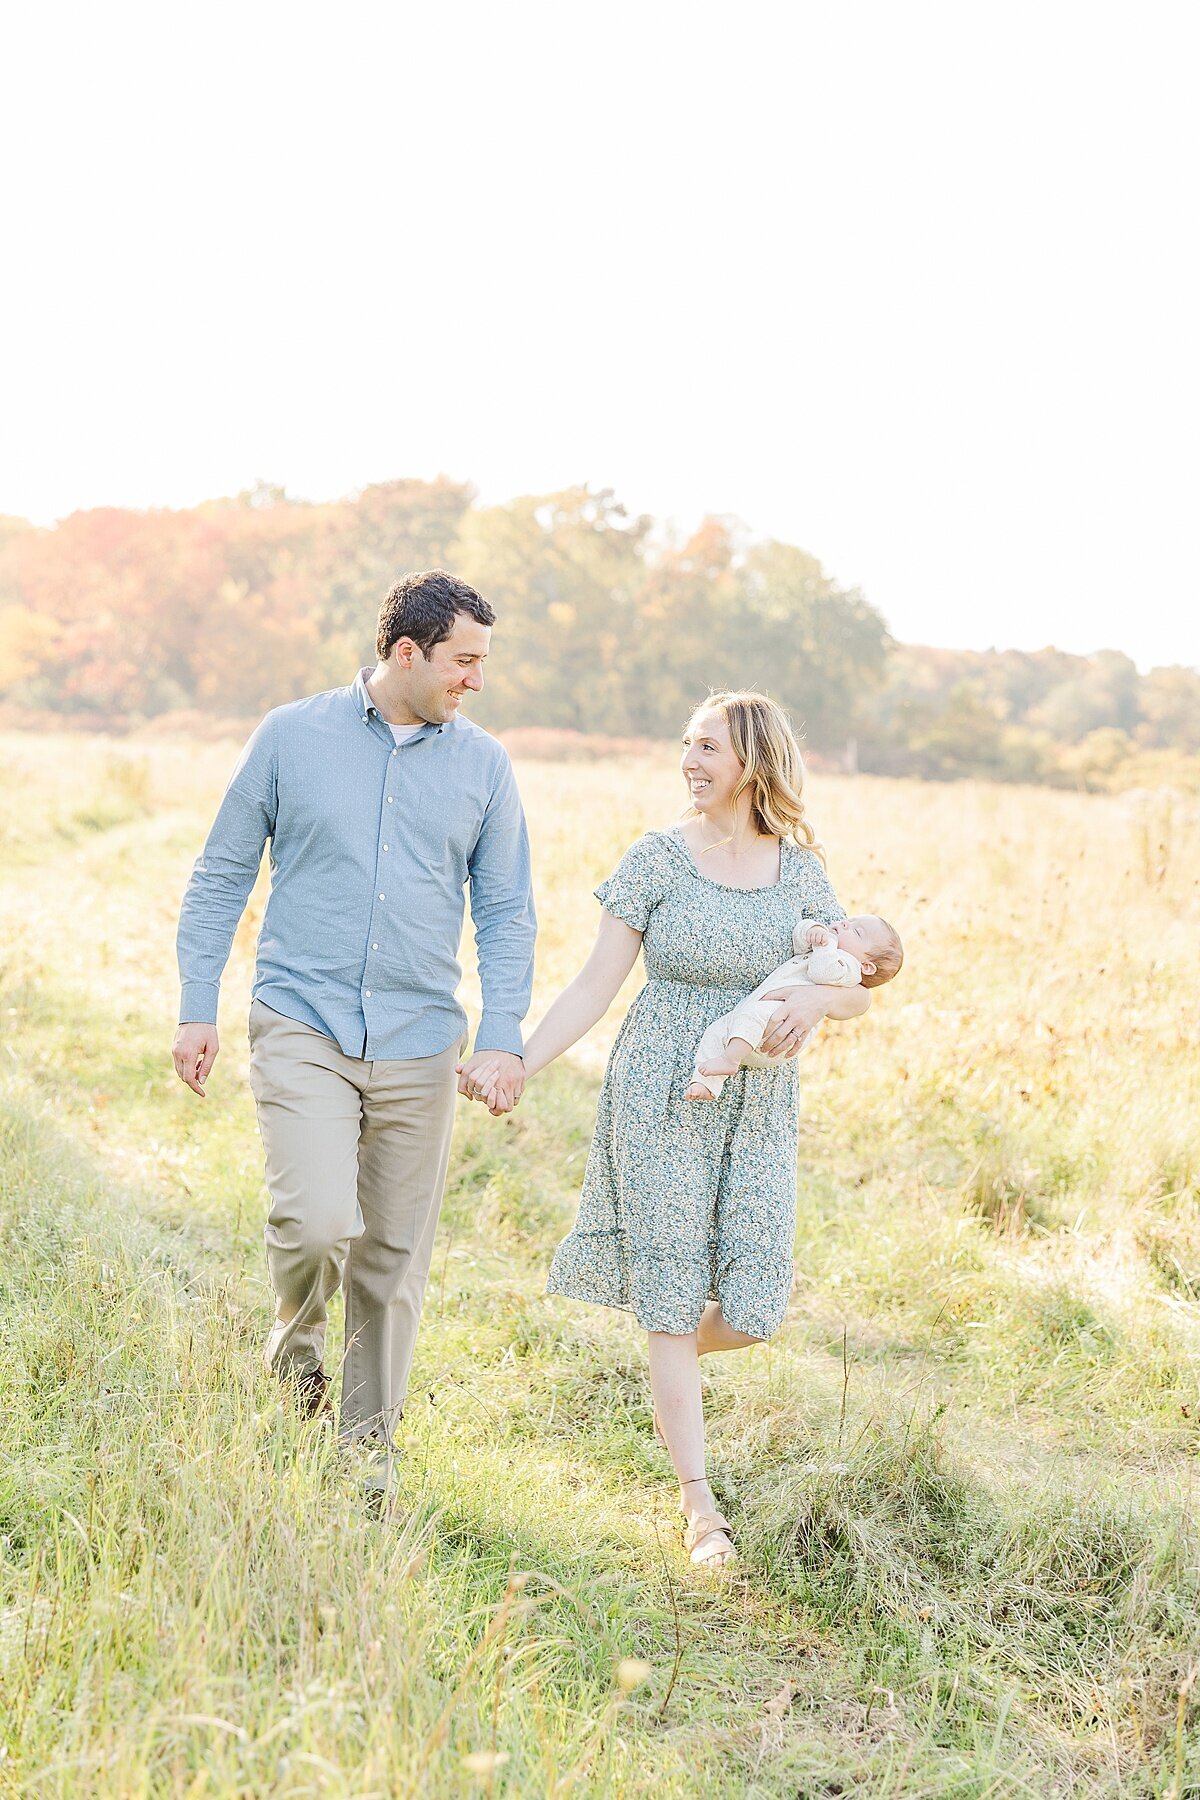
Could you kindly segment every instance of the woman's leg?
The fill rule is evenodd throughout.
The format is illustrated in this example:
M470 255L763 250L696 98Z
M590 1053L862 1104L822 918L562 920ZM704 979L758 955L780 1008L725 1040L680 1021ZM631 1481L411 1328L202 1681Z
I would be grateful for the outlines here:
M697 1333L682 1335L651 1332L649 1336L650 1381L658 1422L680 1483L682 1509L689 1523L700 1514L719 1512L707 1480L701 1387L699 1378ZM692 1559L712 1567L719 1567L733 1555L733 1546L725 1532L716 1530L697 1542Z
M711 1301L704 1307L697 1334L697 1349L699 1355L749 1347L764 1341L734 1328L728 1324L718 1301Z

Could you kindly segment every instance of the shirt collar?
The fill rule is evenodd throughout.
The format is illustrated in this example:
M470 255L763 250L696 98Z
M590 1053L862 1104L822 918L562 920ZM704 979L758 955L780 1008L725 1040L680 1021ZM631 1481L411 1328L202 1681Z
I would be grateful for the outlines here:
M364 723L369 723L372 717L378 720L386 727L388 723L371 698L367 686L367 681L373 670L371 666L361 667L350 689L357 713ZM440 734L446 727L441 724L436 725L426 722L414 736L418 737L425 733ZM452 720L446 723L453 725L456 721Z

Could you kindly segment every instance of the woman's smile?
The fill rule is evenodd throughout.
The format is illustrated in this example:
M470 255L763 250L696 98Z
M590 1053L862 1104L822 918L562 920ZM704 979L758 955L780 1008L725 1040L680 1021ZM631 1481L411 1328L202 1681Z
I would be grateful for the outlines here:
M706 712L695 717L684 739L680 766L693 806L711 813L727 802L741 773L741 764L730 742L727 723L717 714Z

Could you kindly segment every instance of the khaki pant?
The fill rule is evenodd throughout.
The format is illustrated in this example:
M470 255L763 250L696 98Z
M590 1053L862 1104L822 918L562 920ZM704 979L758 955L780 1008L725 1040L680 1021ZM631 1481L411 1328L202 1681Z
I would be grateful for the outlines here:
M347 1439L374 1436L389 1444L403 1408L448 1162L461 1044L426 1059L368 1061L345 1056L334 1040L255 1001L250 1012L250 1075L266 1157L266 1179L271 1205L265 1231L268 1272L282 1312L294 1315L271 1332L265 1352L268 1365L301 1373L322 1364L328 1301L344 1279L346 1340L340 1411L340 1435Z

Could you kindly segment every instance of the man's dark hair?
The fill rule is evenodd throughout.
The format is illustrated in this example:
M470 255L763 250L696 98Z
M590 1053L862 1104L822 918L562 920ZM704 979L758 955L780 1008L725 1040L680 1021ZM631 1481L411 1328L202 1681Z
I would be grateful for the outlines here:
M484 626L491 627L495 622L494 610L471 586L442 569L406 575L390 590L380 610L377 629L376 652L380 660L384 660L400 637L410 637L427 657L435 645L450 637L457 614L467 614Z

